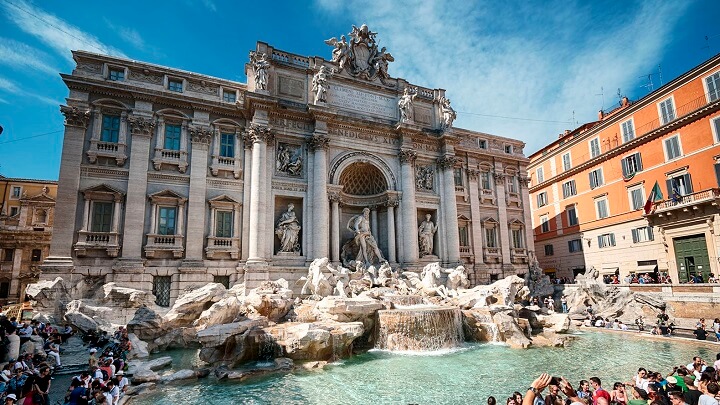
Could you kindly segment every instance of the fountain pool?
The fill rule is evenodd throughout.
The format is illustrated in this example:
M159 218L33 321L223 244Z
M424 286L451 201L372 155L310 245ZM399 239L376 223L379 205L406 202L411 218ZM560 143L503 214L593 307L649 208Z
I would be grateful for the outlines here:
M616 381L627 381L640 365L667 373L673 365L687 364L696 354L712 362L720 348L716 350L679 341L654 341L635 339L628 336L592 332L581 335L566 348L542 348L523 350L515 350L497 344L472 344L442 353L400 354L376 350L330 366L323 371L297 372L262 377L242 382L220 382L210 378L193 383L185 382L160 387L155 393L138 399L132 403L146 405L161 403L182 404L228 404L232 403L255 404L275 403L280 404L378 404L433 403L437 404L484 403L488 395L494 395L500 404L515 390L523 391L540 372L547 371L554 375L566 376L575 387L580 379L598 376L608 388ZM191 352L170 352L178 360L175 369L189 367L196 357Z

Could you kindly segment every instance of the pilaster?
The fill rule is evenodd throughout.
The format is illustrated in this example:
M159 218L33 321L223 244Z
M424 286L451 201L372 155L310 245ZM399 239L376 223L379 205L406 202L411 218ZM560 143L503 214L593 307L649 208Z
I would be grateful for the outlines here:
M203 247L205 235L206 199L208 156L210 142L212 138L212 132L211 128L203 126L191 126L188 130L191 142L190 179L190 183L188 199L188 218L193 219L188 221L187 226L186 251L186 259L191 260L202 260L203 256Z
M328 257L329 253L328 238L329 234L328 230L329 222L329 206L327 190L327 151L329 148L329 139L327 136L326 124L324 122L316 121L314 134L307 140L310 150L314 151L313 156L314 163L312 176L313 178L313 194L312 199L313 221L313 246L314 252L313 257Z
M267 158L267 144L272 141L273 135L268 127L254 123L252 123L246 131L247 137L252 143L252 155L251 170L250 193L249 238L248 242L249 246L247 265L267 265L266 259L263 255L266 238L265 225L266 213L270 205L265 200L266 193L265 174L265 162Z
M441 198L441 206L444 214L446 246L447 251L444 259L448 265L454 265L458 264L460 259L459 250L459 241L456 200L454 182L454 168L457 158L451 155L444 155L437 160L438 166L441 171L443 178Z
M497 171L494 173L494 177L496 188L496 192L498 211L499 243L501 248L503 268L508 269L512 268L510 251L511 241L509 233L507 209L506 176L502 173Z
M419 256L418 239L418 231L415 190L414 164L418 154L412 149L401 149L399 153L399 158L401 165L401 177L402 197L400 203L400 208L402 212L403 244L403 256L401 259L405 266L416 264Z

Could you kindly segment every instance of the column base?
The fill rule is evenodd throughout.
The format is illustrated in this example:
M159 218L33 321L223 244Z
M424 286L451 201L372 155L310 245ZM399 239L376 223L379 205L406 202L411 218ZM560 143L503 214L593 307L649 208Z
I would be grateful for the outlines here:
M48 256L45 260L39 267L41 271L40 276L40 280L53 280L57 277L61 277L69 275L73 272L75 268L74 263L71 257L55 256Z

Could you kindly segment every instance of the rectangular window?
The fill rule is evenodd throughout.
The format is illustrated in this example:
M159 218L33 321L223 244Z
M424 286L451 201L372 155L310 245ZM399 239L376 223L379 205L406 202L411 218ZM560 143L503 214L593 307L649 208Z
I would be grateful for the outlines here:
M468 231L467 226L460 226L459 229L459 245L463 247L465 247L469 246L469 244Z
M708 95L711 102L720 99L720 72L716 72L716 73L706 78L706 82L708 90Z
M591 158L594 158L600 155L601 153L599 138L595 138L591 140L590 139L589 145Z
M675 111L672 98L669 98L659 103L660 122L664 125L675 119Z
M537 195L537 207L539 208L544 206L547 205L547 194L546 192L542 192L538 194Z
M668 194L668 199L676 201L677 197L688 195L693 193L693 189L690 174L683 174L683 175L667 179L666 183Z
M603 172L601 167L590 172L589 175L590 188L593 189L603 185L604 183Z
M109 74L108 76L109 80L114 81L124 81L125 73L124 69L114 68L110 67L112 68L109 68Z
M10 284L9 282L3 281L4 282L0 282L0 298L8 298L9 294L9 290Z
M578 225L578 221L577 212L575 206L571 206L566 209L567 214L568 224L570 226L574 226Z
M562 155L562 160L564 171L571 169L571 156L569 152Z
M11 193L12 198L19 198L21 197L22 187L17 186L13 186L15 187L12 187L12 195Z
M13 217L19 214L19 207L10 207L10 217Z
M672 160L681 156L682 154L680 143L679 135L676 135L669 138L664 141L666 156L666 160Z
M623 138L623 143L627 143L635 138L633 120L631 119L622 123L621 122L621 127Z
M182 93L183 91L183 81L178 79L169 79L168 82L168 90Z
M109 202L100 202L96 201L91 205L93 206L92 221L92 226L91 228L92 232L111 232L113 209L113 203Z
M159 306L164 307L170 307L170 296L171 284L172 276L153 276L153 287L152 292L156 299L155 303Z
M487 141L482 139L478 139L478 147L482 149L487 149Z
M491 189L490 182L490 172L486 171L482 171L484 172L481 172L481 185L482 189L489 190Z
M120 125L120 116L108 115L103 115L102 119L101 140L103 142L108 142L117 143L118 141Z
M712 118L711 123L714 135L714 139L716 143L720 143L720 117L717 117L713 119Z
M539 184L543 182L544 180L544 171L542 167L540 167L536 169L537 184ZM720 119L718 120L719 122L720 120Z
M566 182L562 184L563 192L563 198L568 198L568 197L576 195L576 187L575 180L571 180Z
M37 262L41 261L42 257L42 250L40 249L33 249L31 253L31 261L33 262Z
M623 175L623 178L628 179L632 178L636 173L643 170L641 154L638 152L621 159L621 163Z
M638 210L643 208L645 200L643 193L643 187L636 187L628 190L629 197L631 210Z
M550 231L549 221L547 216L543 216L540 218L541 224L541 232L545 233Z
M607 204L607 199L604 197L595 200L597 219L601 219L605 218L609 216L609 212Z
M511 231L512 233L513 247L519 249L524 247L522 235L522 230L520 229L512 229Z
M8 262L9 262L13 261L14 255L14 249L4 249L3 252L3 261Z
M216 283L222 284L226 289L230 289L230 277L228 276L221 276L215 275L213 278L213 282Z
M171 150L180 150L181 130L181 125L166 124L165 128L164 149Z
M497 247L496 233L496 229L494 227L492 228L486 228L485 230L486 242L486 246L489 247Z
M231 238L233 229L233 211L216 211L216 230L215 235L216 237Z
M462 168L454 168L454 185L457 186L463 186Z
M513 152L513 148L512 145L506 145L505 148L505 153L510 154L514 153Z
M177 208L175 207L160 207L159 210L157 232L160 235L174 235L176 231L175 229Z
M545 256L550 256L554 255L554 250L553 245L544 245Z
M234 91L223 90L223 101L230 103L235 103L236 101L236 92Z
M507 179L508 187L508 191L511 193L518 193L518 183L517 176L509 176Z
M720 186L720 163L715 163L714 166L716 178L716 180L719 188Z
M602 248L616 245L615 240L614 233L606 233L608 234L603 234L598 236L598 244L599 248Z
M235 133L221 133L220 140L220 156L224 157L233 158L235 155L234 151L235 141Z
M653 241L654 237L653 230L651 226L643 227L632 229L632 235L633 243L640 243L644 242Z
M568 240L568 248L570 253L579 252L583 250L582 246L582 242L581 239L576 239L572 240Z

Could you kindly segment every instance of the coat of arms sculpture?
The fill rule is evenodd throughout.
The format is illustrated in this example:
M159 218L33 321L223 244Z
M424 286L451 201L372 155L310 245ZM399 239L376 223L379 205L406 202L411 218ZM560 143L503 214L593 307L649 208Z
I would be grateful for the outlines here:
M390 86L395 86L390 82L385 81L390 78L388 71L388 63L394 61L393 56L387 52L385 46L379 49L375 37L378 33L370 31L367 25L363 24L359 28L353 24L353 30L347 35L351 38L349 44L345 35L341 35L340 40L334 37L324 42L333 47L331 62L335 65L332 72L336 73L346 71L352 76L366 79L372 81L377 78L384 84Z

